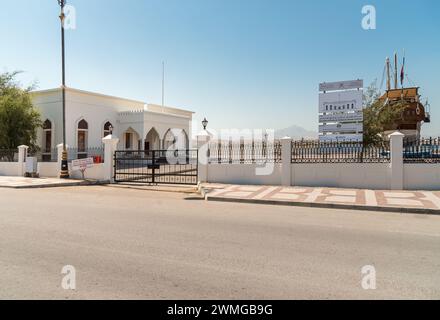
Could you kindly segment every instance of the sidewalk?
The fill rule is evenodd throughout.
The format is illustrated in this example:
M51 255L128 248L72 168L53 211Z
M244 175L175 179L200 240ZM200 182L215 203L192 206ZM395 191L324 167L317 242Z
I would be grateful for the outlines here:
M0 176L0 188L13 188L17 189L34 188L62 187L72 186L89 185L99 183L94 181L72 180L73 179L65 180L54 178L28 178L20 177L4 176Z
M202 184L201 189L202 193L208 201L220 201L250 203L259 203L263 204L297 206L316 207L378 211L409 213L440 214L440 191L380 191L353 189L298 187L256 186L225 185L217 184Z

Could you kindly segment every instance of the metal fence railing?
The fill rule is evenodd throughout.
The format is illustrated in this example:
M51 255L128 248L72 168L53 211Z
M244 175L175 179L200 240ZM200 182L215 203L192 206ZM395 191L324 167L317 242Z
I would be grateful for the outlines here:
M390 162L390 146L389 142L383 142L376 145L364 146L362 142L324 142L312 140L310 141L292 141L292 163L385 163Z
M94 162L97 163L103 163L104 161L104 147L88 147L90 148L83 149L73 148L69 148L67 149L68 157L68 161L70 162L77 159L94 158Z
M231 141L227 142L215 141L209 143L209 163L216 164L249 164L273 162L277 163L281 162L281 141L267 142L258 141L250 142L235 142Z
M31 157L36 157L38 162L57 162L58 158L58 152L57 148L53 148L49 150L40 150L28 152L28 156Z
M0 149L0 162L17 162L18 160L18 149Z
M188 184L193 185L198 183L198 150L192 150L186 149L184 150L145 150L129 151L131 150L116 151L114 155L114 178L116 182L121 183L165 184Z
M404 163L440 163L440 138L422 138L420 139L404 139L403 150L403 155Z

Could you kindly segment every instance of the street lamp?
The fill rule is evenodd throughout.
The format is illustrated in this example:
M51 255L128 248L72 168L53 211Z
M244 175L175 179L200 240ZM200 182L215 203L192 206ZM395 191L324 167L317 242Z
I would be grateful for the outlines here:
M208 123L209 123L207 119L206 120L206 116L202 122L202 123L204 130L206 130Z
M61 165L60 178L67 179L69 178L68 163L68 157L66 145L66 97L65 74L65 61L64 26L65 19L64 8L66 4L66 0L57 0L59 5L61 9L60 17L61 25L61 31L62 53L62 107L63 129L63 148Z

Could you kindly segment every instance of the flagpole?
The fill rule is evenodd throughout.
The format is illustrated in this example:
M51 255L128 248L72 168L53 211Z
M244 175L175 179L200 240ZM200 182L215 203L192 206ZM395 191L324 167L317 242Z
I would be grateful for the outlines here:
M162 112L164 112L164 104L165 88L165 64L163 60L162 67Z

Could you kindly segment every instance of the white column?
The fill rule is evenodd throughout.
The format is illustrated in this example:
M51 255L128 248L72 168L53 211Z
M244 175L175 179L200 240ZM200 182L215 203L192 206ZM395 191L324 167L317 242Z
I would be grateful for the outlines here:
M198 178L199 182L203 183L204 182L208 182L208 159L209 161L208 155L210 136L208 132L204 130L200 133L197 136L198 161Z
M292 181L291 180L292 172L291 174L292 167L291 160L292 158L291 153L292 139L289 137L285 137L281 139L281 156L282 164L281 162L282 169L281 167L282 172L281 183L282 186L291 186Z
M119 139L111 135L110 135L106 137L102 139L102 140L104 144L104 173L103 180L108 181L112 183L114 182L114 154L117 149L117 146L119 142Z
M403 190L404 187L403 174L404 167L403 162L403 142L404 134L397 131L389 135L390 141L391 165L390 163L390 186L391 190Z
M29 147L24 145L22 145L18 147L18 173L17 171L18 176L23 177L25 172L24 173L25 169L24 166L26 161L27 153Z

